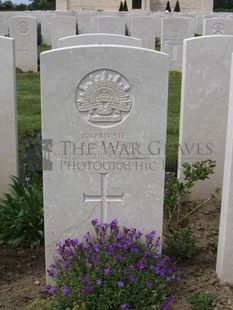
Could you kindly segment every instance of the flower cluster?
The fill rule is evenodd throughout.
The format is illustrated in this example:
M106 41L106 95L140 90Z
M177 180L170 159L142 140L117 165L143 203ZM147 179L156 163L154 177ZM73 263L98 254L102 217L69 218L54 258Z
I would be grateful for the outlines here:
M54 278L55 285L51 286L47 288L62 309L70 306L75 302L79 304L84 304L89 309L103 310L112 309L148 309L154 305L158 309L166 310L173 301L174 290L173 285L176 280L174 271L175 267L168 257L162 255L159 249L160 244L159 240L155 240L156 233L153 231L143 237L142 233L134 228L131 229L124 227L120 230L117 220L114 220L109 224L100 225L97 220L93 220L91 224L95 227L96 236L92 236L88 232L84 237L83 241L69 239L62 243L57 243L57 250L58 256L48 270L48 275Z

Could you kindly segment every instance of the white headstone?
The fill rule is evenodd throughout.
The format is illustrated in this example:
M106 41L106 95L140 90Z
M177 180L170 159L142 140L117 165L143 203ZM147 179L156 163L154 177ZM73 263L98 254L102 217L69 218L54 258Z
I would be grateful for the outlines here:
M152 17L133 17L131 20L131 36L138 38L142 40L142 47L154 50L155 48L156 27L156 22L154 18Z
M232 19L216 18L212 18L210 19L205 19L204 22L203 31L203 35L233 35L233 21Z
M82 12L84 13L79 13L77 18L78 26L78 34L83 34L96 32L96 30L93 30L93 28L97 18L95 12Z
M194 36L194 33L192 27L190 27L190 23L188 18L178 18L163 18L162 21L161 47L161 51L168 54L170 58L170 64L169 68L172 70L182 71L182 63L183 47L183 43L184 39L189 38Z
M210 178L210 180L198 182L193 191L191 197L193 199L204 199L209 197L214 192L216 188L222 188L224 154L226 138L226 124L227 120L230 78L230 69L231 55L233 51L233 36L206 36L185 40L182 82L180 129L180 135L179 142L180 146L179 153L179 162L193 162L211 159L216 161L215 173ZM178 169L178 177L182 177L182 168Z
M98 20L98 33L107 33L114 34L125 35L125 32L126 22L125 18L121 17L107 16L108 17L99 17Z
M233 184L233 125L232 121L233 115L233 63L232 61L231 70L230 93L229 106L227 128L227 133L225 153L224 175L223 180L222 198L221 211L219 233L218 247L217 258L217 274L221 282L228 282L233 284L233 259L232 261L233 253L233 231L232 227L233 219L233 190L232 192Z
M0 154L0 196L8 190L8 185L10 182L10 176L12 175L17 176L18 174L17 152L18 146L17 136L16 95L15 63L14 46L14 40L10 38L0 37L0 82L1 86L0 93L0 139L1 143Z
M58 39L69 36L76 35L76 18L73 16L54 16L56 17L52 17L51 22L52 45L52 47L53 49L58 47Z
M16 67L20 69L24 72L31 71L36 73L38 69L37 58L37 23L35 17L22 17L14 17L10 18L10 37L15 39L16 66Z
M52 45L51 28L51 20L53 16L54 18L54 13L50 12L49 13L45 12L44 13L41 17L41 30L42 40L43 44L49 45L51 46Z
M197 14L196 19L196 33L200 35L202 35L203 31L204 15L205 14Z
M90 221L95 218L104 223L116 218L123 225L137 228L146 232L156 229L158 236L162 236L164 179L164 148L166 137L168 70L168 55L140 48L112 45L102 45L100 46L85 46L66 48L43 53L41 57L42 116L43 138L52 143L50 157L52 166L50 171L44 171L43 177L45 220L45 234L46 262L47 266L51 262L55 243L68 237L81 238L86 231L92 231Z
M0 36L8 36L9 34L9 14L6 12L2 13L0 13Z
M142 44L140 39L135 38L126 36L119 35L103 34L82 34L84 35L80 35L63 38L59 39L58 44L59 48L63 47L72 46L82 45L103 44L124 45L134 46L137 47L141 47Z

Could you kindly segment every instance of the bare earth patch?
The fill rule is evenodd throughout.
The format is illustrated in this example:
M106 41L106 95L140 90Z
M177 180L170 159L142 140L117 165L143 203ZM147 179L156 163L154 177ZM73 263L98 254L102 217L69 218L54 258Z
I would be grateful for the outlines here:
M191 216L188 228L191 232L197 243L197 252L194 258L190 262L179 264L177 270L181 276L181 280L177 286L177 293L174 304L169 308L172 310L187 310L191 309L190 305L187 301L187 297L197 292L212 293L223 302L214 308L216 309L233 309L233 285L226 284L221 285L215 274L216 257L217 249L219 221L220 206L220 202L210 202L202 208L196 213ZM9 310L17 310L26 309L27 305L37 298L41 298L44 296L45 276L44 249L41 248L33 252L27 249L12 249L2 244L0 248L0 309Z

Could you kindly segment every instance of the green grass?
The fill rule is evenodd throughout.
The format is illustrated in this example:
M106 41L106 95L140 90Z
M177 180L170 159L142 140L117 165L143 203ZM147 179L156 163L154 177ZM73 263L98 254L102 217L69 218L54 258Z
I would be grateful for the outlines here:
M25 135L26 132L41 128L41 119L40 96L40 77L39 73L35 74L36 73L19 73L16 78L17 84L17 101L18 123L18 130L20 136Z
M171 71L169 74L169 85L168 108L167 131L167 137L166 160L166 164L167 170L172 171L170 170L176 171L176 166L178 154L179 130L180 107L181 87L181 73L176 71Z
M18 123L19 135L25 135L27 131L40 130L41 126L41 120L40 116L41 112L40 107L40 78L39 73L19 73L17 76L17 91L18 113ZM168 112L167 146L167 159L166 164L167 170L176 170L177 154L178 147L179 127L180 104L181 86L181 73L172 70L169 75L169 89ZM48 46L40 46L38 50L38 54L43 51L50 49Z

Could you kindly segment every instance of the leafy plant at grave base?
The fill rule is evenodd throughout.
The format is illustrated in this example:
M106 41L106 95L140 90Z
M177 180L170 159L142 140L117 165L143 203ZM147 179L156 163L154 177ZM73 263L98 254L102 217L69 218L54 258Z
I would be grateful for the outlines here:
M169 216L168 229L173 221L175 221L176 227L182 221L184 217L180 220L180 210L182 206L181 201L184 196L190 193L190 191L194 186L197 181L202 180L202 181L208 179L210 175L214 173L214 169L216 165L215 161L211 160L207 160L190 164L191 163L185 163L181 166L183 166L184 181L177 179L174 173L171 173L168 178L165 188L164 207L165 212L167 212Z
M191 202L191 203L182 204L182 198L189 193L197 181L208 179L210 175L214 173L215 161L209 160L200 162L196 162L192 164L187 163L183 164L184 181L177 179L174 173L170 174L166 183L165 189L164 206L164 210L168 213L169 217L166 229L165 238L163 249L163 253L167 255L173 260L178 262L187 260L192 258L195 253L196 246L195 245L195 241L190 235L190 231L182 229L178 229L179 225L184 228L188 223L189 216L198 209L206 202L216 197L212 195L209 199L199 204ZM173 231L170 229L171 224ZM182 218L180 215L182 210Z
M169 305L173 302L174 289L174 285L178 279L175 274L175 264L170 261L169 257L161 254L159 248L159 239L155 241L155 232L153 231L142 237L142 233L134 228L120 228L116 219L109 224L100 225L97 220L93 220L91 224L95 227L96 236L91 236L89 232L84 236L84 241L73 240L69 239L63 243L57 243L57 255L54 263L50 265L48 273L53 279L54 285L46 287L48 291L52 296L54 309L65 309L72 306L76 302L77 305L85 305L87 309L101 310L118 309L135 309L139 310L150 309L168 309Z
M30 182L30 179L33 183L33 176L34 176L36 172L41 179L42 179L42 146L41 131L39 130L33 130L35 131L27 132L25 136L20 136L19 139L19 170L20 178L22 182L26 179Z
M0 240L2 240L13 247L22 246L29 246L32 250L36 248L44 242L44 225L43 208L41 184L40 179L36 178L34 184L24 184L16 177L11 177L12 182L9 186L9 193L6 193L0 201Z
M191 305L191 309L194 310L213 310L219 304L221 304L221 300L212 294L206 294L202 292L197 292L199 293L192 294L188 299L188 300Z
M195 241L190 235L190 232L186 230L181 229L179 230L174 232L167 235L166 238L163 248L163 254L167 255L171 258L170 259L178 262L185 261L191 259L195 253L196 248Z

